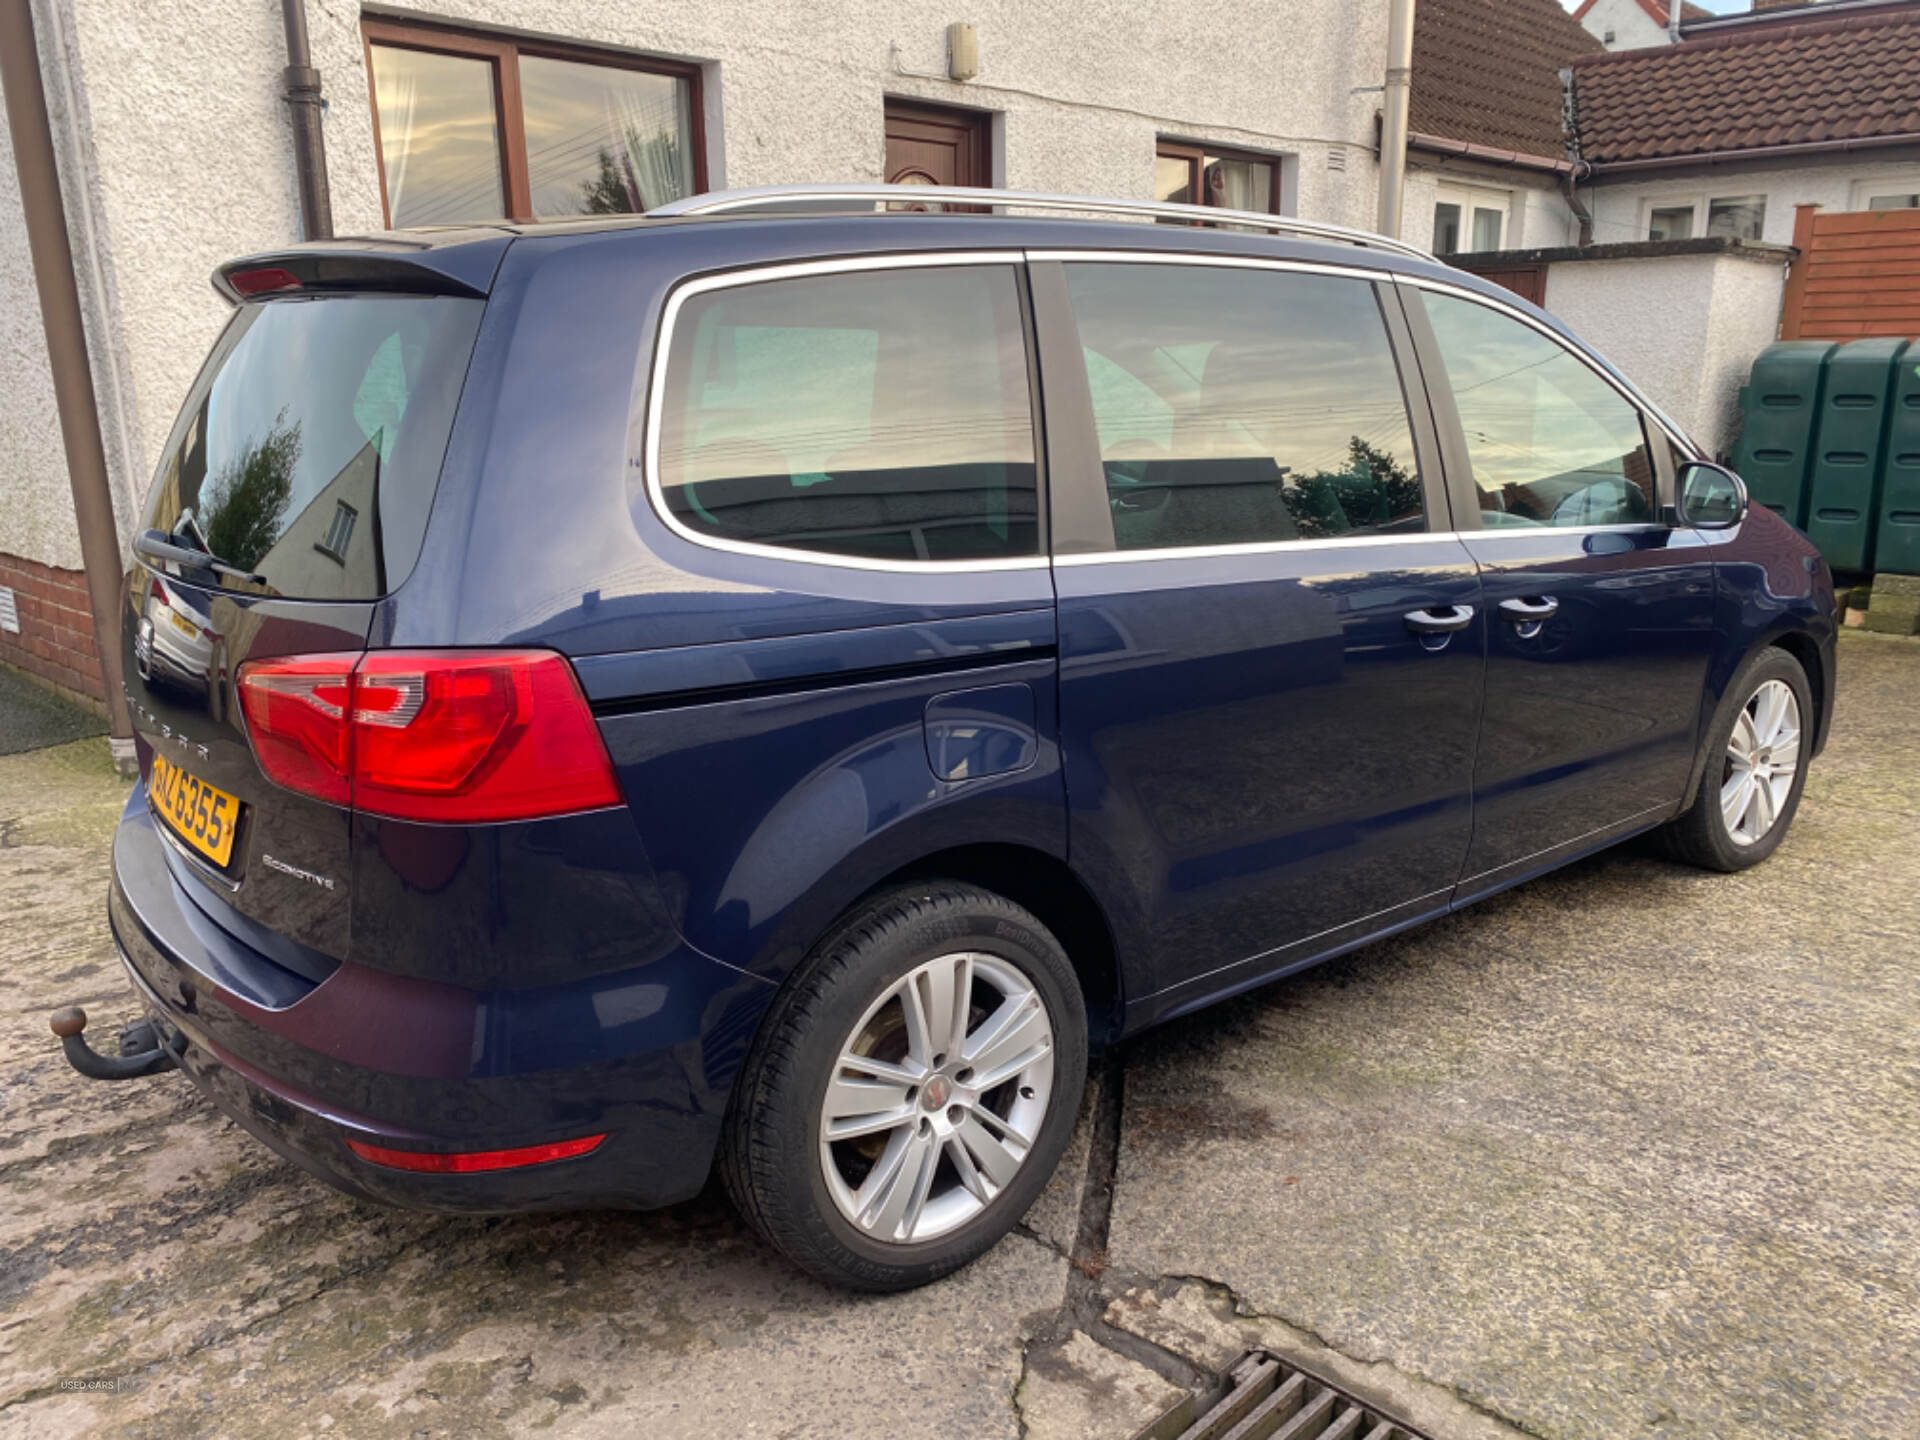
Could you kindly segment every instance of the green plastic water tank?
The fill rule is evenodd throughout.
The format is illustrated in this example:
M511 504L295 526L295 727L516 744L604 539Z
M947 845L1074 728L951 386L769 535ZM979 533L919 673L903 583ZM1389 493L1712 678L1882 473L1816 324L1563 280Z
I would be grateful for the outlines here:
M1825 393L1820 408L1804 529L1836 571L1861 571L1871 568L1886 426L1896 364L1909 344L1905 339L1877 338L1851 342L1841 347L1828 361Z
M1755 360L1748 383L1741 392L1743 414L1740 439L1734 455L1734 467L1746 483L1753 503L1765 505L1795 525L1805 527L1808 478L1812 468L1814 430L1818 418L1827 365L1839 345L1828 341L1791 341L1772 344Z
M1911 346L1896 367L1881 480L1880 516L1873 563L1876 570L1905 574L1920 574L1920 346Z

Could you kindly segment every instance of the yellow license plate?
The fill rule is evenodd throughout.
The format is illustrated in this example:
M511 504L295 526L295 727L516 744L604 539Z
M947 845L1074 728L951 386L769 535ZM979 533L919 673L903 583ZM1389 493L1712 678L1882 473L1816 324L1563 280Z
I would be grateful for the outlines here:
M238 799L185 772L156 754L153 759L150 792L156 809L180 837L218 865L225 867L231 854L239 807Z

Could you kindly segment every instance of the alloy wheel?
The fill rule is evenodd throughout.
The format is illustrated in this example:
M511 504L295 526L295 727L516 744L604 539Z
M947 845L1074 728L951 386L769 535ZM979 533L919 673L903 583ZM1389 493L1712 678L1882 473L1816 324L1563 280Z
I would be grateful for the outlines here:
M1770 833L1789 800L1799 764L1801 720L1797 698L1790 686L1777 678L1762 682L1736 719L1728 742L1720 793L1721 812L1730 838L1740 847L1756 844Z
M982 1212L1025 1165L1047 1115L1052 1092L1054 1035L1045 1001L1033 984L1006 960L979 952L960 952L925 962L897 981L867 1010L841 1046L820 1112L819 1154L827 1186L841 1215L870 1239L896 1244L919 1243L951 1232Z

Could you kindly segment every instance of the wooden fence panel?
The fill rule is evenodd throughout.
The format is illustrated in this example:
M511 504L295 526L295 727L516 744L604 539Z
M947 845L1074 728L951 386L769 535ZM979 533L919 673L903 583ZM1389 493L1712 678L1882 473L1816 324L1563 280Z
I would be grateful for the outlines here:
M1790 269L1783 304L1781 338L1847 340L1877 336L1920 336L1920 210L1874 211L1822 214L1815 205L1797 206L1794 243L1799 252Z

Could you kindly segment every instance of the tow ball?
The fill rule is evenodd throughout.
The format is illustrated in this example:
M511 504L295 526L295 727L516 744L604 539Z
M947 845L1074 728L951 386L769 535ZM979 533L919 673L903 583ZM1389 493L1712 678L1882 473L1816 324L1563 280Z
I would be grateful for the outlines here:
M50 1018L50 1029L61 1041L65 1057L75 1070L90 1078L102 1080L127 1080L158 1074L177 1067L176 1057L162 1044L153 1024L145 1019L123 1029L120 1038L121 1055L108 1057L92 1049L83 1035L89 1019L82 1007L69 1005L55 1011Z

